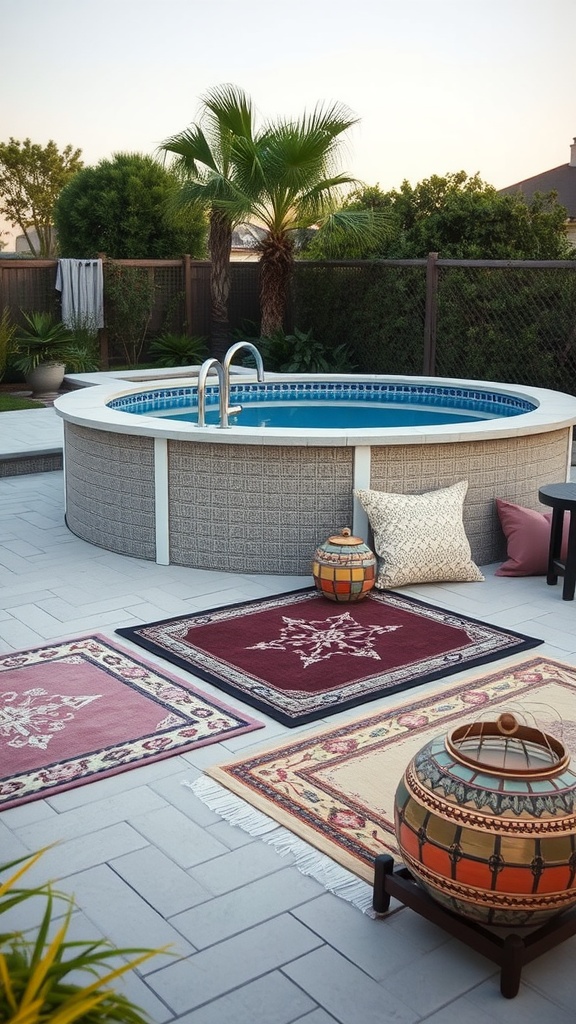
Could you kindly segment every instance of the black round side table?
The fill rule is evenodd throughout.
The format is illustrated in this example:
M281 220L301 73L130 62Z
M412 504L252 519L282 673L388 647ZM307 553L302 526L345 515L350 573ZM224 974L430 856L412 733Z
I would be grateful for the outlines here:
M564 577L563 591L562 596L563 600L573 600L576 586L576 483L559 483L545 486L539 489L538 497L541 503L553 509L547 571L547 584L556 585L559 574ZM571 512L566 557L562 560L561 553L564 513Z

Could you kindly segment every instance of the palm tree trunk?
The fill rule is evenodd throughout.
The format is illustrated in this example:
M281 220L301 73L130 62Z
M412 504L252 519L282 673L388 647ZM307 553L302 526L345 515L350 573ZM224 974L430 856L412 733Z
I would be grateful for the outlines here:
M268 338L278 331L283 331L290 280L294 262L292 241L284 234L276 235L271 234L263 241L260 274L261 335Z
M211 354L220 360L232 342L232 333L228 317L228 305L230 289L230 259L232 239L232 225L230 219L223 213L213 210L210 215L209 247L211 262L210 288L211 292Z

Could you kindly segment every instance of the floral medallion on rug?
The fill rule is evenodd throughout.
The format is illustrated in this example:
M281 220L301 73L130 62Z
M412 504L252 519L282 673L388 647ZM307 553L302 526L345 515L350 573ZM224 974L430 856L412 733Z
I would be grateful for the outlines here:
M359 887L358 901L349 874L371 884L375 856L383 852L398 856L394 825L394 799L397 786L412 756L435 736L444 735L459 724L480 719L495 720L503 710L511 711L520 719L558 737L570 753L576 754L576 667L545 658L534 658L435 692L406 703L400 703L332 729L301 735L298 739L207 770L205 776L186 785L215 812L254 835L260 835L281 852L294 854L301 869L325 882L328 888L366 908L372 896L366 885Z
M98 634L29 650L0 655L0 810L43 797L135 767L262 727L262 723L234 710L182 680L135 656Z
M344 606L335 604L314 590L309 589L115 631L135 644L200 677L289 727L312 721L377 698L538 646L542 641L421 602L394 592L371 592L364 600Z

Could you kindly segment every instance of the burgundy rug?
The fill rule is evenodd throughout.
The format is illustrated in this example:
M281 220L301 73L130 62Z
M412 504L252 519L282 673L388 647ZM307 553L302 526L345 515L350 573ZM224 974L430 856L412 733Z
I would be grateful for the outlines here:
M98 634L38 648L0 656L0 810L46 796L98 779L259 728L264 724L223 704L176 677L139 658Z
M328 601L314 588L115 631L136 644L207 681L290 727L309 722L380 697L538 646L542 641L435 607L397 593L372 591L363 601L344 606Z

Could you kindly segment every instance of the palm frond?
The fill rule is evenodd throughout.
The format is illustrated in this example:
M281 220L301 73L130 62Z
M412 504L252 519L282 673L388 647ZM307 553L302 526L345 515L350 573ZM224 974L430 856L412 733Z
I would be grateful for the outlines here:
M327 250L337 252L340 244L345 240L347 244L348 251L353 255L355 247L360 253L372 244L377 245L386 229L390 227L392 219L388 211L374 210L354 210L340 209L332 212L321 224L320 231Z
M251 100L243 90L231 84L223 84L210 90L201 98L207 113L207 120L217 132L228 131L232 136L251 138L254 130L254 108Z
M336 137L340 135L359 121L358 117L344 105L339 103L334 103L329 106L318 104L310 114L304 114L301 120L304 131L314 132L319 131Z
M200 126L192 124L190 127L164 141L159 147L162 152L174 154L177 158L174 165L176 170L195 176L203 173L206 168L214 172L219 172L219 167L216 157L211 148L209 142Z

